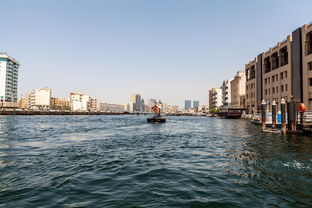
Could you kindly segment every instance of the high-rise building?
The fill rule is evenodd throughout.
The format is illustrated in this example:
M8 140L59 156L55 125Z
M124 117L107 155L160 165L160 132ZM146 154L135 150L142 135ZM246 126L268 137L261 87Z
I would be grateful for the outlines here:
M141 95L137 94L132 94L134 95L131 95L129 104L130 106L129 112L145 112L145 106L144 99L141 98Z
M198 110L199 105L199 101L193 101L193 108L196 109L197 108Z
M5 53L0 53L0 95L1 107L18 107L17 99L18 79L18 74L19 62Z
M51 98L52 90L48 88L43 88L41 89L36 89L32 90L31 94L30 95L30 108L35 109L43 110L45 109L49 109L50 107L51 102Z
M187 110L191 108L191 100L185 100L184 109Z

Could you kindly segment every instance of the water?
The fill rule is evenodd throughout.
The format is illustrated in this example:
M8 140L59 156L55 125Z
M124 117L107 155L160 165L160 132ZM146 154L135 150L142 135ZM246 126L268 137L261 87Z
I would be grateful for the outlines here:
M312 137L285 136L260 133L259 127L255 126L244 120L226 120L204 117L167 117L167 123L159 124L146 123L146 116L0 116L0 207L312 207Z

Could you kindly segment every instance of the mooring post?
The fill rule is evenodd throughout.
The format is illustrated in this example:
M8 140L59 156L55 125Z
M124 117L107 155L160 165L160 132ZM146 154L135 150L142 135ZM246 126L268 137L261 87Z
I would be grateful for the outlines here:
M261 107L261 122L262 130L266 129L266 104L265 100L262 100Z
M287 110L288 114L287 112L288 118L288 130L293 131L297 130L296 129L296 105L295 101L291 100L291 101L287 103Z
M276 103L274 100L272 103L272 128L274 128L275 130L276 126L276 110L277 108Z
M286 103L284 99L281 99L281 132L282 134L286 134Z

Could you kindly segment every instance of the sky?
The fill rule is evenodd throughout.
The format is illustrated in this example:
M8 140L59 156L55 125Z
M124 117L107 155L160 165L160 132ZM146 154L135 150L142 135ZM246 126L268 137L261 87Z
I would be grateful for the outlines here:
M140 93L144 99L155 98L170 104L183 106L185 100L199 100L201 105L208 104L208 90L213 87L220 87L223 80L234 76L238 70L244 70L244 66L256 56L284 39L295 29L312 21L312 0L260 0L160 0L20 0L0 0L1 9L0 50L15 58L20 62L18 95L20 96L36 88L50 87L54 97L68 97L70 92L83 92L104 102L124 104L128 102L131 94Z

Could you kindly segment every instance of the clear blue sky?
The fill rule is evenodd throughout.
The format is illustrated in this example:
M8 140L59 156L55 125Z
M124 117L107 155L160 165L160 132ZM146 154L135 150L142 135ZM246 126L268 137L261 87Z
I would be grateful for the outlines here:
M6 52L21 62L19 81L19 96L34 89L47 86L53 89L53 97L67 97L70 92L82 91L105 102L124 103L128 102L130 94L141 93L146 100L151 97L160 98L170 104L177 104L182 106L185 99L200 100L201 104L208 104L208 88L220 86L223 79L231 77L239 70L244 69L244 64L283 39L299 26L312 21L312 0L297 1L275 0L252 1L248 0L187 0L113 0L109 1L99 0L1 0L1 10L0 51Z

